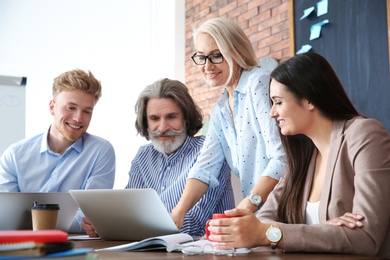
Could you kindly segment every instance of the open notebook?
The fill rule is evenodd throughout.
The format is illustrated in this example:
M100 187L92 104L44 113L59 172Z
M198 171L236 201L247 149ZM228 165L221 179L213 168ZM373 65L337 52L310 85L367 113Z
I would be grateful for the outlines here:
M171 234L180 233L155 190L151 189L127 189L123 190L95 189L93 190L71 190L70 193L101 238L113 240L125 240L138 241L146 238Z

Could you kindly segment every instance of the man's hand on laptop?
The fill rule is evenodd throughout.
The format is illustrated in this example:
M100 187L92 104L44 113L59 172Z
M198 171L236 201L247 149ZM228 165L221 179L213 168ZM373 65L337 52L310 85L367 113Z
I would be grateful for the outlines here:
M83 217L83 220L82 229L86 231L87 235L90 237L96 237L100 236L95 232L95 230L92 225L86 217Z

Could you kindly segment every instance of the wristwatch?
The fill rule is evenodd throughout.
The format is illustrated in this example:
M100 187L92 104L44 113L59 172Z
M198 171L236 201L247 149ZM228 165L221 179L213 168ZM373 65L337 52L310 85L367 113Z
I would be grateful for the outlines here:
M251 192L248 196L248 198L251 204L257 206L259 208L262 202L262 199L260 195L255 193L253 193Z
M267 229L266 234L266 236L268 240L269 240L271 244L271 248L274 249L277 247L277 243L281 240L282 236L282 234L281 229L277 226L272 225Z

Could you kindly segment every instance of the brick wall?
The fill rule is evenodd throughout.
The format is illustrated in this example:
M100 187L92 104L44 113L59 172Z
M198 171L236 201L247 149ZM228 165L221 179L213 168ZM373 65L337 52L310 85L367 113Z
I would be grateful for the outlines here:
M195 51L193 44L192 30L203 22L211 18L223 16L236 21L245 31L252 43L258 59L260 60L264 58L271 57L278 60L282 60L290 56L289 23L289 5L288 0L186 0L186 64L186 84L189 89L192 96L204 112L205 120L209 120L209 114L211 107L215 104L219 97L222 89L210 88L206 85L202 74L198 72L197 68L190 58Z

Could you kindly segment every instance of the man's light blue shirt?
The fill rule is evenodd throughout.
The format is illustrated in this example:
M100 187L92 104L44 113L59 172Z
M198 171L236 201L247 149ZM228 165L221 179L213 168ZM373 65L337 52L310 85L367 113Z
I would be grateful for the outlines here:
M69 147L63 155L51 151L48 145L47 139L48 131L44 133L18 142L8 147L1 157L0 164L0 191L19 192L67 192L72 189L86 189L113 188L115 173L115 154L112 145L105 139L86 133Z
M72 189L112 189L114 184L115 174L115 154L112 145L105 139L86 133L69 147L63 155L51 151L47 143L48 130L44 133L31 138L22 140L8 147L0 159L0 192L67 192ZM70 229L71 232L78 232L82 231L81 227L83 215L79 209Z
M185 186L188 173L190 169L196 161L205 138L204 136L192 137L189 136L180 149L171 155L167 155L156 150L151 143L141 147L133 160L129 174L129 181L126 188L151 188L156 190L165 206L170 213L180 199ZM234 197L231 185L231 177L230 170L227 164L222 162L218 179L220 186L208 190L193 208L189 210L185 216L183 227L180 231L195 236L203 236L205 232L205 225L207 220L211 218L212 213L222 213L228 209L234 208Z
M285 153L281 143L278 127L275 119L270 118L270 110L271 106L269 94L270 73L260 68L256 67L248 71L243 71L238 84L234 92L233 117L228 104L228 92L225 88L220 98L211 110L209 127L204 145L196 163L189 173L189 178L196 178L212 187L218 185L219 168L226 159L231 169L240 179L243 196L247 196L258 180L262 176L268 176L278 180L283 176L285 168Z

